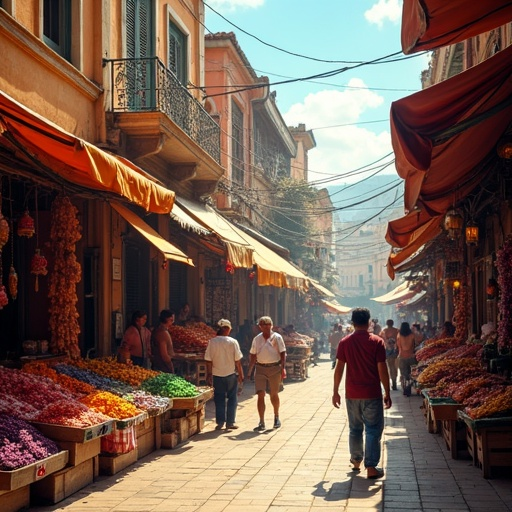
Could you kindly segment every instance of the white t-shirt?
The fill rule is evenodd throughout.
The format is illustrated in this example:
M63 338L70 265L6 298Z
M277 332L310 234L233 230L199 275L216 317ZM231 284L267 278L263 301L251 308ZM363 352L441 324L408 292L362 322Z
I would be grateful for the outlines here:
M209 341L205 354L205 360L212 362L212 375L220 377L223 377L231 375L235 372L235 362L240 360L243 356L237 340L228 336L217 336Z
M278 333L272 332L269 339L265 340L262 332L253 339L250 353L256 355L258 363L267 364L280 362L281 358L281 352L286 352L286 347L282 336Z

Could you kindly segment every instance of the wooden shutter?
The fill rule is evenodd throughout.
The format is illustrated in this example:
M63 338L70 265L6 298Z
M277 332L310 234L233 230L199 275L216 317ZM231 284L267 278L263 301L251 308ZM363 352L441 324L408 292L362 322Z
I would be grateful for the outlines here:
M151 0L126 0L126 56L129 58L141 58L153 56L153 48L152 41L153 35L152 12L152 4Z

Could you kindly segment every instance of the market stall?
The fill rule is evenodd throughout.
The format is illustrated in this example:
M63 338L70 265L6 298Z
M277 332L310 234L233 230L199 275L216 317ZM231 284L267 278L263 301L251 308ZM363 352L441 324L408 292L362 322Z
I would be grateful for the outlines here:
M314 342L314 338L302 334L295 331L293 326L290 325L282 328L278 327L274 329L282 335L286 348L286 373L288 379L296 379L303 380L308 377L308 370Z

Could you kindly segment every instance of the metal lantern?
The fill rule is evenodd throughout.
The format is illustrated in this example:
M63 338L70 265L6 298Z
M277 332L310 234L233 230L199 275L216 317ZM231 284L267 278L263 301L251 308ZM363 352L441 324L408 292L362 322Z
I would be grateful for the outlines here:
M18 236L24 236L28 238L32 237L35 232L35 221L30 215L27 209L20 219L18 223L18 227L17 232Z
M475 223L471 222L466 225L465 231L466 241L467 246L468 245L478 245L479 233L479 229L478 227Z
M445 228L448 232L450 238L453 239L458 238L462 230L463 222L463 218L461 214L456 210L451 210L446 213L444 224Z

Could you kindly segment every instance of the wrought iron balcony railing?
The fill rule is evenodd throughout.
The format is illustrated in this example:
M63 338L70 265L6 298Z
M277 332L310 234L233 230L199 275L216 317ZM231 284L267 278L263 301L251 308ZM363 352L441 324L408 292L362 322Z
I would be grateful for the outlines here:
M187 134L195 142L220 164L220 127L198 102L179 81L176 76L156 57L151 58L131 58L107 60L111 67L111 112L136 112L159 111L165 114Z

